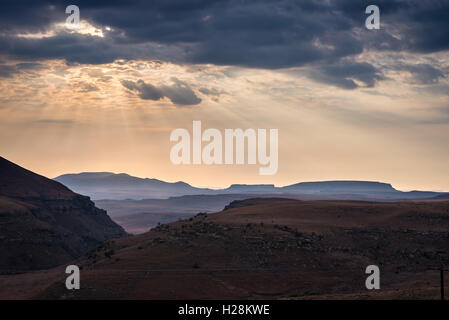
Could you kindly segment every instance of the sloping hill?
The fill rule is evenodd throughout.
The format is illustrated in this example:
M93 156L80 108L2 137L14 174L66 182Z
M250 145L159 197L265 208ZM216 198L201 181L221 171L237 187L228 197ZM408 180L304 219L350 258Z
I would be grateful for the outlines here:
M110 219L104 210L98 209L89 198L74 193L60 183L36 174L12 163L5 159L0 157L0 273L13 273L52 267L69 261L79 256L90 248L105 240L126 236L124 230Z
M0 297L105 299L278 299L317 298L321 297L359 299L377 298L400 299L433 299L439 296L439 273L430 269L449 264L449 255L445 254L449 245L449 202L412 202L382 203L351 201L300 201L284 199L251 199L233 202L222 212L206 215L202 214L187 220L160 226L142 235L107 242L73 263L82 266L81 290L67 291L64 286L64 271L60 268L44 273L8 277L0 276L5 285L0 288ZM381 291L371 293L365 289L366 267L372 264L379 265L381 272ZM26 286L32 286L33 292L23 291Z
M171 183L155 179L134 177L124 173L117 174L108 172L86 172L77 174L67 174L56 177L55 180L69 187L77 192L90 195L94 200L101 199L114 199L118 200L125 199L166 198L173 196L192 195L209 193L209 189L196 188L184 182L177 182Z
M57 182L34 173L19 166L1 157L0 158L0 195L5 196L24 198L37 197L60 198L70 198L74 196L73 192L63 185Z

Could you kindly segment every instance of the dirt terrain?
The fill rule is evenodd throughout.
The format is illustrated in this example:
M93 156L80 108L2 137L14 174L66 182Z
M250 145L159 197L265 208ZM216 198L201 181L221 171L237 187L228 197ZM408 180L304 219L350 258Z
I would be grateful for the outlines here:
M65 276L63 267L29 274L0 276L0 298L95 299L352 299L435 299L439 297L439 272L431 269L449 265L447 250L449 246L449 201L381 203L348 201L302 201L283 199L250 199L231 203L224 211L208 215L202 214L190 219L161 226L141 235L106 242L73 263L81 267L81 290L69 291L64 286ZM379 265L381 272L381 290L374 292L365 290L365 267L371 264Z

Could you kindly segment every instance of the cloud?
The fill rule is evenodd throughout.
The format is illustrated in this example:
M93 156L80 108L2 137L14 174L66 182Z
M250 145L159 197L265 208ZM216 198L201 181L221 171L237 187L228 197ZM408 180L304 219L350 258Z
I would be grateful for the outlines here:
M388 50L399 52L428 53L439 52L449 49L449 19L447 19L449 12L449 2L436 0L378 0L374 3L369 0L354 1L352 0L337 0L333 2L333 6L344 13L347 18L351 20L351 24L354 25L365 19L364 9L371 4L375 4L380 8L381 14L381 29L374 31L362 30L362 34L365 49Z
M416 64L412 65L404 65L399 67L400 70L404 70L410 72L413 78L413 82L420 84L434 84L438 83L440 79L445 78L444 72L436 68L429 64Z
M195 105L200 104L202 100L198 98L188 84L176 78L172 78L173 84L171 85L164 85L157 87L151 84L145 83L142 79L135 82L128 80L122 80L121 82L123 86L131 91L136 92L139 97L144 100L152 100L156 101L166 97L175 105Z
M16 70L25 71L35 71L46 70L50 69L49 66L40 63L30 62L26 62L22 63L18 63L14 66L18 69Z
M226 93L225 91L214 88L209 88L203 87L199 89L200 92L206 95L217 97L221 95Z
M146 84L143 80L139 80L135 82L128 80L124 80L121 82L124 87L132 91L136 91L141 99L148 100L159 100L163 98L164 96L160 90L154 86L150 84Z
M310 70L309 75L311 78L317 81L329 84L345 89L355 89L361 87L366 87L370 88L375 86L376 81L384 79L382 72L370 64L366 63L360 63L348 61L345 61L334 64L322 66L319 66Z
M38 63L19 63L14 65L10 65L0 64L0 77L7 78L13 77L15 75L24 72L30 72L42 70L47 69L49 69L49 67L45 65Z
M6 65L0 65L0 77L4 78L8 78L13 76L16 72L17 74L17 70L14 66Z
M78 91L84 93L97 91L101 90L94 84L85 82L82 82L77 85L79 87Z
M189 53L184 58L193 62L223 64L268 68L278 68L296 66L330 57L335 58L359 53L368 42L365 38L373 40L368 43L378 48L430 52L448 49L449 21L449 4L442 1L426 0L403 1L397 0L380 0L375 3L381 8L383 29L374 32L363 29L366 16L364 9L372 2L347 0L327 1L293 0L267 0L250 2L233 0L155 0L151 1L131 1L125 4L118 1L78 1L82 18L101 27L110 26L114 31L105 32L105 36L117 44L134 45L150 42L189 48ZM20 32L43 32L54 23L63 23L66 17L63 4L44 1L39 4L20 1L2 1L0 8L0 25L8 34ZM126 59L131 52L124 50L114 54ZM82 56L80 51L79 62L96 60ZM81 44L75 42L69 47L75 48ZM362 29L362 35L355 33L355 29ZM84 52L91 56L95 52ZM103 52L106 58L110 54ZM393 37L392 30L397 34Z
M0 3L0 26L4 32L0 36L0 54L13 59L33 60L64 59L69 63L99 64L112 62L118 59L139 59L167 61L177 63L206 64L272 69L315 66L317 71L310 75L316 80L348 89L373 86L377 80L381 80L380 73L368 66L349 64L345 62L368 50L421 53L430 53L449 50L449 2L434 0L379 0L375 2L381 8L381 30L366 30L364 24L366 17L365 8L373 2L366 0L359 1L347 0L324 1L302 0L272 0L250 1L228 0L193 0L115 1L78 1L82 19L101 29L104 37L60 31L52 36L37 38L16 37L20 33L46 33L57 23L64 23L66 17L64 2L45 1L30 4L24 1L5 0ZM441 77L434 70L410 69L419 83L432 83ZM175 100L184 102L175 95L183 91L182 97L189 95L189 89L175 84L175 89L165 88ZM363 74L357 75L353 69L359 69ZM196 102L190 92L190 102ZM148 89L150 98L155 93ZM3 74L9 74L5 68Z

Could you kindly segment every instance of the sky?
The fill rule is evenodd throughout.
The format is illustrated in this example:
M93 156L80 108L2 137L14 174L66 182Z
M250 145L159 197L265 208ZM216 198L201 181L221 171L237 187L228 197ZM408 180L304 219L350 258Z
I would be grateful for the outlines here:
M183 181L201 187L224 187L234 183L272 183L279 186L305 181L338 180L367 180L387 182L402 190L449 190L449 0L403 0L367 1L343 0L275 0L271 1L219 0L83 1L71 2L3 0L0 4L0 156L50 178L61 174L91 171L108 171L171 181ZM174 165L170 160L170 132L178 127L192 130L193 120L200 120L204 129L279 129L279 162L277 174L269 176L259 175L259 165ZM365 28L366 6L374 4L380 8L380 30ZM67 29L65 7L72 3L80 8L80 23L77 29Z

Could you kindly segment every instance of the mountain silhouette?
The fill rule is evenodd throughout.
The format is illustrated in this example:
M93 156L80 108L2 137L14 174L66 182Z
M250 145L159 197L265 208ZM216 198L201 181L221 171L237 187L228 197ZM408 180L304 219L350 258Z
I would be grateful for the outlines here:
M204 194L211 192L211 190L207 189L196 188L184 182L177 182L171 183L156 179L135 177L124 173L116 174L109 172L86 172L77 174L64 174L53 179L69 187L77 192L90 195L94 199L124 199L167 198L173 196Z
M131 199L135 200L150 199L166 199L173 197L192 195L252 194L269 195L311 195L318 199L384 200L421 199L434 197L441 194L437 192L417 191L405 192L395 189L392 184L372 181L351 181L345 180L335 181L302 182L277 188L274 184L232 184L229 188L219 189L198 188L181 181L172 183L156 179L135 177L124 173L117 174L109 172L86 172L77 174L64 174L53 179L79 193L88 195L95 200L109 199L114 200L122 200Z
M62 184L34 173L0 157L0 273L6 273L47 268L67 262L78 257L87 250L105 240L126 236L126 232L118 225L111 220L104 210L96 208L94 204L88 197L76 194Z

